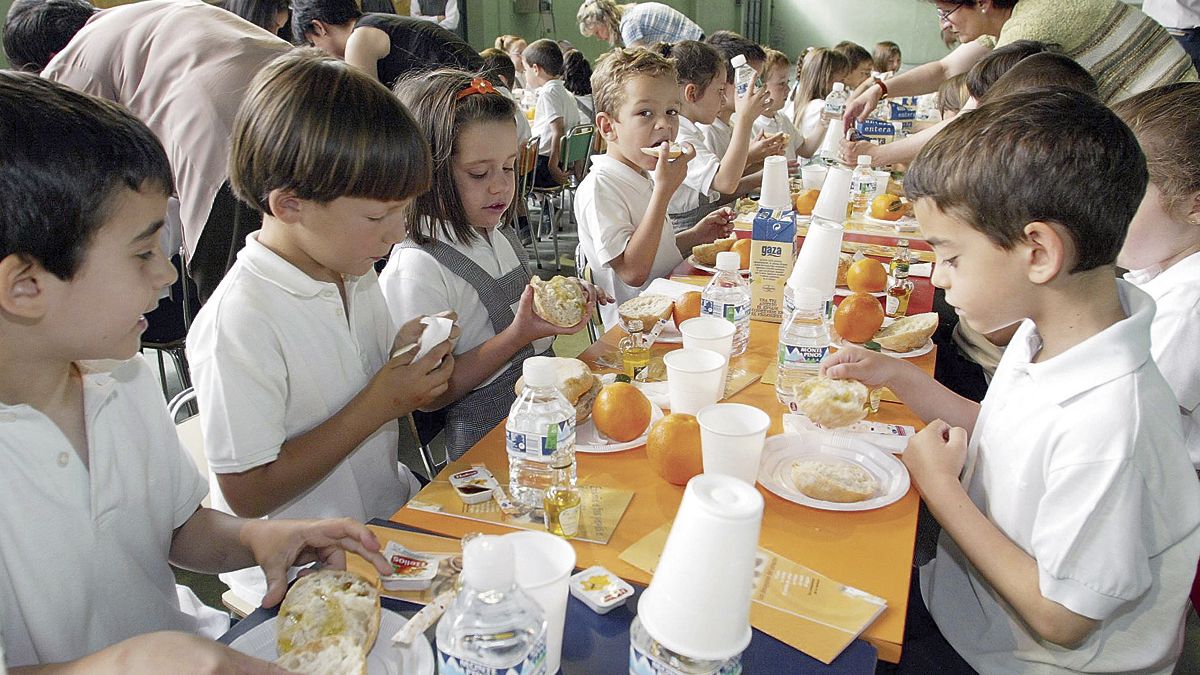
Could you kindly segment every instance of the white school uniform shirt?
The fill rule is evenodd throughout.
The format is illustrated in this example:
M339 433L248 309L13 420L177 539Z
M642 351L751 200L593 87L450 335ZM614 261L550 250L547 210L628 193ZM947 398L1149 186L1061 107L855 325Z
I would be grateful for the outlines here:
M532 136L529 120L525 116L524 111L518 106L514 114L517 127L517 131L518 151ZM505 87L498 85L495 89L509 98L515 103L519 104L519 99L512 91Z
M574 209L578 225L580 244L587 264L591 266L594 282L615 298L615 302L600 307L601 316L606 329L619 324L617 308L621 303L638 295L656 278L665 277L682 261L670 223L664 222L651 271L642 287L632 287L623 282L609 264L624 252L637 226L648 209L654 185L648 176L608 155L594 155L591 170L577 189Z
M1141 8L1143 12L1166 28L1177 29L1188 29L1200 27L1200 0L1145 0Z
M824 99L815 99L808 102L804 108L800 121L793 120L795 126L800 132L802 136L806 138L814 132L820 123L821 116L824 108Z
M706 147L718 157L723 157L731 142L733 130L731 125L718 117L711 125L701 124L696 125L702 133Z
M477 290L461 277L440 264L433 256L422 250L396 246L380 276L380 284L394 323L399 326L416 317L451 310L457 312L461 334L454 349L456 355L471 351L496 335L487 312ZM486 236L464 244L446 239L444 243L464 254L496 280L522 265L507 236L493 228ZM541 353L551 345L554 339L552 335L532 342L534 353ZM475 388L488 385L508 368L509 361ZM515 302L510 306L515 314L520 302Z
M1159 266L1127 273L1125 279L1137 285L1155 300L1157 310L1151 328L1151 351L1156 363L1173 390L1178 400L1186 445L1193 464L1200 470L1200 364L1200 253L1195 253L1164 270Z
M242 472L277 460L283 443L326 421L361 391L387 360L395 333L375 272L345 279L346 308L335 284L313 279L257 241L257 233L251 233L232 267L196 318L187 337L187 353L196 390L209 468L213 508L232 513L214 474ZM417 489L409 469L397 470L399 427L395 419L377 429L323 479L267 516L271 518L348 517L361 523L376 517L389 518ZM256 566L220 576L241 598L258 604L267 587L262 570Z
M687 176L668 202L668 214L678 214L688 212L719 199L720 193L712 188L712 183L720 168L721 156L716 155L708 145L705 137L698 125L682 115L679 115L679 128L675 141L681 145L686 142L694 146L696 155L688 164Z
M81 363L89 464L85 466L57 425L41 412L27 405L0 405L0 514L0 633L9 667L73 660L139 634L160 630L198 631L197 621L181 611L168 559L173 533L195 513L208 488L179 442L155 374L140 355L128 361Z
M534 119L531 125L532 136L540 136L539 155L548 156L551 149L550 125L556 119L563 119L563 135L580 123L581 114L573 94L566 89L561 79L552 79L537 89L537 99Z
M1200 485L1184 450L1174 396L1149 355L1154 300L1131 284L1118 280L1120 298L1128 317L1053 358L1034 364L1042 340L1032 322L1024 322L1006 349L980 409L970 442L963 480L972 502L1015 544L1036 560L1041 595L1101 624L1078 648L1067 650L1038 641L944 531L940 537L936 559L921 569L922 595L936 623L954 649L980 673L1146 672L1170 674L1181 647L1183 622L1200 549Z
M760 116L755 119L753 126L752 137L757 137L761 134L771 135L781 133L787 134L789 138L784 148L786 158L790 161L796 161L798 148L803 144L803 138L787 117L778 112L770 118Z

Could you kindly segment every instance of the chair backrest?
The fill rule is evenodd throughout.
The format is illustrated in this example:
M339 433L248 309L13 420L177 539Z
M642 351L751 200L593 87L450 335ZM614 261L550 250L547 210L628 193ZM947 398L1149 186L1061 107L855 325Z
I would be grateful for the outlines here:
M188 452L206 484L209 478L209 471L204 446L203 434L198 413L194 414L181 421L176 423L177 434L181 444ZM189 387L182 391L173 398L168 407L168 411L173 421L181 410L195 403L196 396L194 388ZM210 494L202 500L201 505L207 507L211 505Z
M534 136L520 146L518 156L516 168L518 178L517 193L518 199L528 198L533 185L533 177L537 162L538 152L540 145L540 136Z
M575 250L574 259L577 277L589 283L594 283L592 271L585 258L581 244L577 244ZM594 306L588 322L587 329L590 340L592 343L596 342L603 330L603 322L600 316L598 306Z
M592 149L592 141L595 131L594 124L581 124L574 127L564 136L562 144L562 164L568 172L572 173L577 181L581 181L586 172Z

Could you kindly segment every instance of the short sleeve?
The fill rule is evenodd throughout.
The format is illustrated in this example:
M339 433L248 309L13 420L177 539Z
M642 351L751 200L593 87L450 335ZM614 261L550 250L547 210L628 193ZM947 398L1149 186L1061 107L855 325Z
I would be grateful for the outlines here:
M625 206L625 201L611 180L595 180L593 193L590 199L580 199L580 224L591 229L596 254L599 259L594 263L607 267L611 261L623 254L632 236L636 226L635 219Z
M1156 364L1175 394L1181 407L1189 412L1195 411L1200 403L1200 351L1196 347L1200 342L1200 299L1193 293L1173 293L1169 291L1157 301L1157 313L1151 325L1151 351Z
M693 190L701 195L701 203L708 203L707 197L713 192L712 183L720 167L721 158L715 155L702 134L689 134L678 137L679 142L689 142L694 146L696 155L688 164L688 170L683 185Z
M538 124L548 125L556 119L564 118L564 111L560 103L560 99L552 94L549 87L543 87L539 92L536 107L536 114L538 118Z
M398 327L419 316L428 316L447 311L461 311L461 306L444 280L445 269L429 254L419 249L399 249L394 252L380 278L381 288L394 324Z

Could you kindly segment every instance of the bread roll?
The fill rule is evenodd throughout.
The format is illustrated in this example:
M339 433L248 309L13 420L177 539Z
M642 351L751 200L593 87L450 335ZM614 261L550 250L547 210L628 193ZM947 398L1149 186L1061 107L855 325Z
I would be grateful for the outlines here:
M586 306L586 299L582 288L577 279L556 275L547 282L535 276L529 281L534 290L533 305L534 312L548 322L561 327L572 327L577 325L583 320Z
M879 482L865 469L852 463L836 461L803 460L794 462L791 468L791 473L796 489L811 498L829 502L842 503L860 502L874 497L879 488Z
M709 244L704 244L693 247L692 254L697 263L710 267L715 266L718 253L731 250L737 239L736 235L723 239L719 239Z
M588 366L577 358L551 357L556 367L556 387L570 403L576 407L577 424L583 423L590 415L595 398L601 387L599 379L594 376ZM514 386L515 391L518 396L523 392L524 386L523 376L517 380Z
M277 648L280 655L284 655L317 639L330 636L342 636L352 641L364 656L375 642L380 622L380 598L377 578L373 581L352 572L336 570L322 570L298 579L288 592L280 607L278 618Z
M900 353L912 351L921 347L926 343L937 329L938 321L938 316L936 312L931 312L904 317L884 327L873 336L872 340L885 349Z
M670 142L668 146L667 158L671 160L678 158L683 152L682 148L678 143ZM661 145L657 145L655 146L640 148L642 152L647 155L658 157L660 152Z
M666 295L652 294L644 294L623 302L618 308L618 313L627 331L632 332L649 332L661 320L670 316L674 304L672 299Z
M847 426L863 419L866 414L866 406L869 392L866 386L856 380L844 379L833 379L821 376L809 379L801 383L796 391L798 408L814 423L825 428L835 428Z
M367 675L367 662L366 655L354 641L344 636L330 636L314 640L283 655L275 663L290 672L306 675Z

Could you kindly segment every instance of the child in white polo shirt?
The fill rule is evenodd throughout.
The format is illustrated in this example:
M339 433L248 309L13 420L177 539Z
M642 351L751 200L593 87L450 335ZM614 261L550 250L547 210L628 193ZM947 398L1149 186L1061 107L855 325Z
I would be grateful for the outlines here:
M235 120L230 168L231 184L238 197L264 213L264 227L247 238L247 244L190 329L188 343L212 480L214 507L246 517L315 517L341 515L358 521L390 516L419 489L409 469L397 465L400 418L442 394L453 366L449 340L414 362L420 325L417 318L395 331L373 266L406 236L405 211L409 200L429 185L429 150L413 118L384 86L341 61L301 50L274 61L257 76ZM255 603L265 590L261 573L248 568L222 577L240 597Z
M733 214L728 208L713 212L687 230L675 234L665 222L668 201L687 174L689 161L696 157L692 144L683 145L683 154L674 160L667 158L670 142L675 137L679 122L680 91L676 83L673 62L647 49L613 49L599 59L591 80L596 108L596 130L607 142L606 154L594 156L592 169L576 191L575 211L585 263L591 266L595 284L616 300L599 308L606 328L618 325L617 305L639 294L653 279L667 276L693 247L727 235L732 229ZM644 148L656 149L656 154L646 154Z
M525 65L526 86L537 90L535 113L531 126L532 136L540 137L539 153L534 178L536 187L553 187L566 183L569 178L560 164L561 156L561 141L568 131L580 123L581 115L573 94L566 89L562 78L563 66L563 54L556 41L549 39L540 39L527 46L522 54Z
M920 570L921 597L910 597L912 611L928 610L940 632L907 636L900 672L958 672L964 662L981 673L1115 672L1170 673L1181 651L1187 597L1200 555L1200 488L1183 443L1176 400L1150 355L1154 301L1136 286L1115 278L1114 262L1147 183L1146 163L1131 130L1087 93L1038 91L1008 95L952 122L926 146L908 171L905 187L938 259L932 279L967 323L984 334L1023 320L1005 353L981 405L956 396L910 364L860 349L841 350L822 365L826 374L890 387L929 424L909 444L902 458L932 514L942 526L936 559ZM953 648L931 658L942 638Z
M757 136L782 136L781 140L784 155L790 163L794 163L801 157L811 157L819 148L820 138L807 142L783 111L786 105L789 89L790 61L784 53L773 49L767 49L762 72L763 85L770 97L771 103L755 121L753 133Z
M155 375L138 353L145 317L177 275L161 248L162 227L174 181L166 153L151 131L124 109L30 74L0 73L0 220L0 526L0 668L56 665L64 671L96 673L177 673L182 663L213 672L266 672L270 666L198 636L197 618L182 611L170 564L210 574L260 563L271 582L265 605L278 603L284 594L288 564L322 559L334 565L345 561L340 546L367 556L382 571L389 569L368 529L350 521L311 522L242 520L199 506L206 492L205 482L181 447Z
M1147 157L1150 182L1142 204L1134 218L1116 263L1130 271L1124 277L1152 296L1158 307L1152 327L1152 354L1179 401L1186 444L1193 463L1200 470L1200 288L1200 114L1200 84L1191 81L1153 89L1119 102L1112 109L1132 128Z

